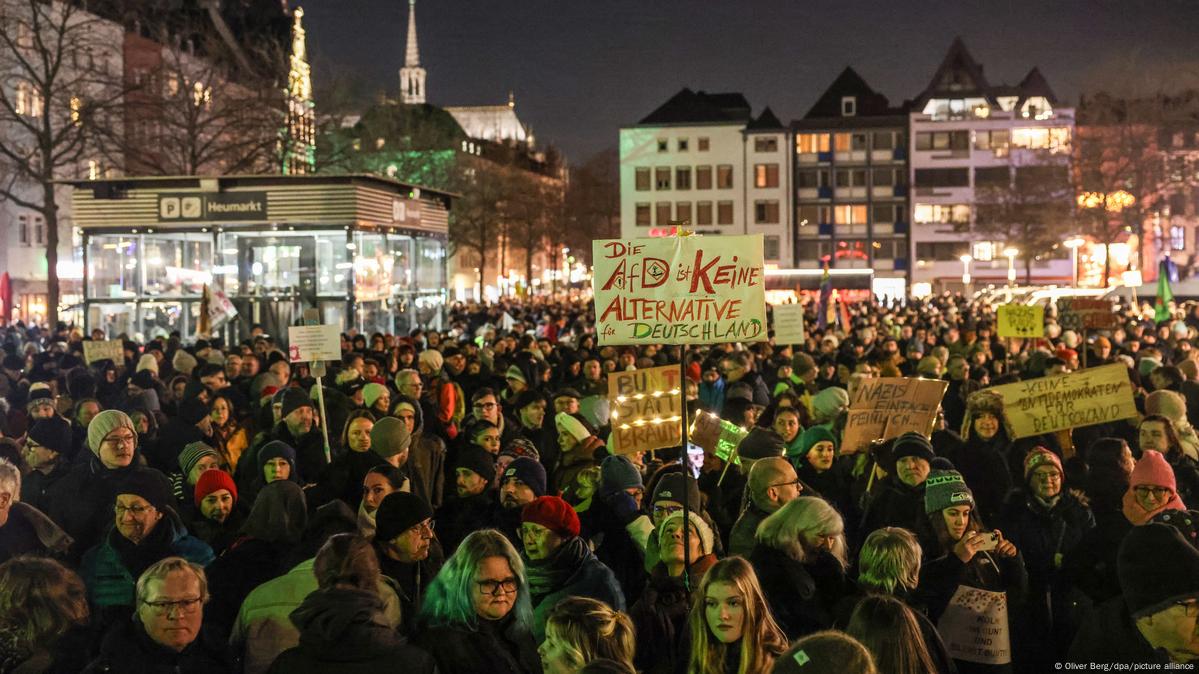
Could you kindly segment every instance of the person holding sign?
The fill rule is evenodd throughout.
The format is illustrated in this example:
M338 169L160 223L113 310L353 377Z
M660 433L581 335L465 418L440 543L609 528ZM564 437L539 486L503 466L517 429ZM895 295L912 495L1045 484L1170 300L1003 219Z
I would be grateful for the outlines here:
M1008 461L1016 460L1010 433L1004 415L1004 401L1002 397L989 391L980 391L968 396L961 436L964 442L947 456L973 490L978 501L978 508L984 521L997 522L1004 500L1012 489L1013 483Z
M1027 584L1027 576L1022 559L1015 545L1005 539L999 530L985 532L975 512L974 496L959 472L950 470L931 472L926 482L925 510L938 544L933 553L941 556L923 566L917 595L928 610L958 667L959 672L1010 671L1013 657L1008 616L1008 603L1017 604L1023 599Z

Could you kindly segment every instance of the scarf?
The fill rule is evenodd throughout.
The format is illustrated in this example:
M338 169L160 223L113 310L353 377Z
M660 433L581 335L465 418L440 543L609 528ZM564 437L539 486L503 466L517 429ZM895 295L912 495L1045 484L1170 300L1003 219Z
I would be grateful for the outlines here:
M576 536L562 543L556 551L546 559L534 561L526 561L526 575L534 604L538 603L542 598L563 587L572 575L578 571L594 555L582 538Z

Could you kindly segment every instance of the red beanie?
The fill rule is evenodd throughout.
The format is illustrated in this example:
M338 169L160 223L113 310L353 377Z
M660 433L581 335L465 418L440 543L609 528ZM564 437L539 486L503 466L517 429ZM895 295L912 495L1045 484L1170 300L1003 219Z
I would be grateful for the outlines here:
M556 496L540 496L525 506L522 512L522 522L526 522L538 524L566 538L578 537L580 533L580 522L577 515L571 506L561 498Z
M212 469L202 472L194 488L194 500L198 507L204 498L215 491L223 489L228 490L236 503L238 496L236 485L232 477L223 470Z

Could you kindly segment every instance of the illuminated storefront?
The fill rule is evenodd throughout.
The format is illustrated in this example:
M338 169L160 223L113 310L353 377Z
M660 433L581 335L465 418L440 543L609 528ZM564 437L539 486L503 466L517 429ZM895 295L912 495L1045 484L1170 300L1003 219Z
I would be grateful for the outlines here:
M123 332L146 339L178 330L186 339L194 335L205 285L218 301L210 302L209 315L222 324L218 331L233 342L247 336L252 326L260 323L268 334L281 335L311 306L319 309L322 322L370 332L404 333L416 326L440 326L446 301L447 223L451 196L375 176L282 176L137 178L74 182L73 203L82 238L85 282L83 304L86 329L102 328L112 337ZM210 306L227 297L237 315L228 320Z

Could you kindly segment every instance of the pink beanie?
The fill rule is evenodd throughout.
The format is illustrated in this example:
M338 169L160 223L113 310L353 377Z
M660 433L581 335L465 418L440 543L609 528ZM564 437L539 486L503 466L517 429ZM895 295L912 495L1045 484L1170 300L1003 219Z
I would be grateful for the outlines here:
M1137 461L1130 477L1130 488L1140 485L1147 485L1161 487L1167 487L1176 492L1177 488L1174 472L1172 468L1161 453L1155 450L1145 450L1141 459Z

